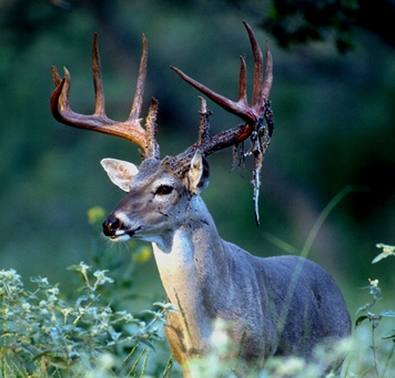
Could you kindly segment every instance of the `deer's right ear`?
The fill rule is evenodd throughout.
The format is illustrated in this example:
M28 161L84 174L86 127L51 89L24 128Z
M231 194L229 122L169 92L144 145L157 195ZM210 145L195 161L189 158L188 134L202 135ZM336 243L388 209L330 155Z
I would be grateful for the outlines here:
M126 192L130 192L130 187L133 177L137 175L138 171L137 166L129 162L116 159L109 158L101 159L101 164L108 175L111 181L118 187Z

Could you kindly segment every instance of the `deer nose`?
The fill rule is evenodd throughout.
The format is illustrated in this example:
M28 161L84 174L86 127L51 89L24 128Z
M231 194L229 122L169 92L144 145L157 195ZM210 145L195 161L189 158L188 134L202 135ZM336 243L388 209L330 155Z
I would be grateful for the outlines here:
M116 231L120 229L121 225L121 223L119 219L115 216L114 215L110 215L102 224L104 236L105 235L110 237L115 236Z

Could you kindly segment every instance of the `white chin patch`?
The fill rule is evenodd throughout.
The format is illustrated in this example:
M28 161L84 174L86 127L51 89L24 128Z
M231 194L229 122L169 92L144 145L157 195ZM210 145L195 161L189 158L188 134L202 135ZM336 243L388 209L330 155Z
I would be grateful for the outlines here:
M121 242L128 241L130 238L131 237L127 234L121 234L123 235L116 236L112 238L110 238L111 241L116 242Z

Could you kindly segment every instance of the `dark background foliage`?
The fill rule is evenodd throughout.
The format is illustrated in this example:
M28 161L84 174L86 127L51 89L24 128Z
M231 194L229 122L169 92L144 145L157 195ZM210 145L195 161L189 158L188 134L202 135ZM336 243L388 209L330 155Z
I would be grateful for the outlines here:
M53 86L49 73L51 64L68 67L72 75L71 103L78 112L92 112L93 96L90 74L90 45L93 32L99 31L108 115L117 119L126 118L135 81L140 48L140 34L144 31L150 42L149 70L145 100L155 95L160 101L159 138L163 155L177 153L195 140L198 121L197 93L178 79L167 67L174 64L217 91L231 97L237 93L238 54L246 54L251 67L248 42L240 21L245 19L254 27L260 41L269 40L275 60L275 80L272 96L276 130L264 164L261 209L262 224L257 228L254 222L249 168L231 172L231 152L224 152L211 157L211 183L204 195L222 236L259 255L266 256L284 253L284 248L299 251L314 222L330 199L349 184L356 188L332 213L316 239L310 257L324 266L341 282L349 302L354 302L356 288L364 285L368 276L382 276L384 286L395 284L390 265L370 266L370 260L376 255L375 242L394 243L395 184L395 140L394 115L395 77L394 40L391 28L395 6L393 1L344 0L292 1L219 0L173 1L158 0L132 1L2 0L0 4L0 178L0 268L13 267L25 274L49 276L52 281L64 282L64 267L80 260L89 260L94 249L102 249L104 253L116 254L125 247L111 247L99 238L99 230L92 230L86 220L87 209L98 204L111 211L122 195L107 179L98 164L99 159L107 156L138 161L136 148L124 141L59 125L50 115L48 101ZM153 260L134 273L140 288L150 299L163 296ZM220 130L234 126L238 120L211 104L213 129Z

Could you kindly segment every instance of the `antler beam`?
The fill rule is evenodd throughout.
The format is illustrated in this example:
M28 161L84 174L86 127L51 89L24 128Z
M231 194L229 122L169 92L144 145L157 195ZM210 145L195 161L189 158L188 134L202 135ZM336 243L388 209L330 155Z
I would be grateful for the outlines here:
M239 144L251 136L252 133L263 120L266 106L272 85L273 79L273 67L272 56L268 44L266 44L266 65L263 72L263 55L261 49L251 28L246 22L243 22L248 34L254 58L254 71L252 105L248 105L247 98L246 69L245 59L241 57L239 81L239 97L237 101L230 100L224 96L219 94L192 78L176 67L171 67L181 78L205 95L224 109L240 117L245 123L237 127L222 132L197 143L194 147L198 148L207 156L214 152L230 146Z
M153 99L149 108L148 115L146 121L146 130L141 125L140 115L143 99L144 87L147 71L148 47L147 41L144 35L142 37L142 50L136 87L131 109L130 114L127 120L123 122L119 122L111 119L105 114L105 100L103 88L97 34L95 33L93 38L92 59L92 68L95 96L95 112L91 115L86 115L74 112L70 106L69 99L69 95L71 83L71 77L68 70L64 67L64 78L62 79L57 71L56 67L52 67L52 78L56 86L50 98L51 111L56 120L60 122L74 127L96 131L125 139L137 145L142 151L145 158L159 158L159 147L156 141L156 119L158 104L157 100Z

